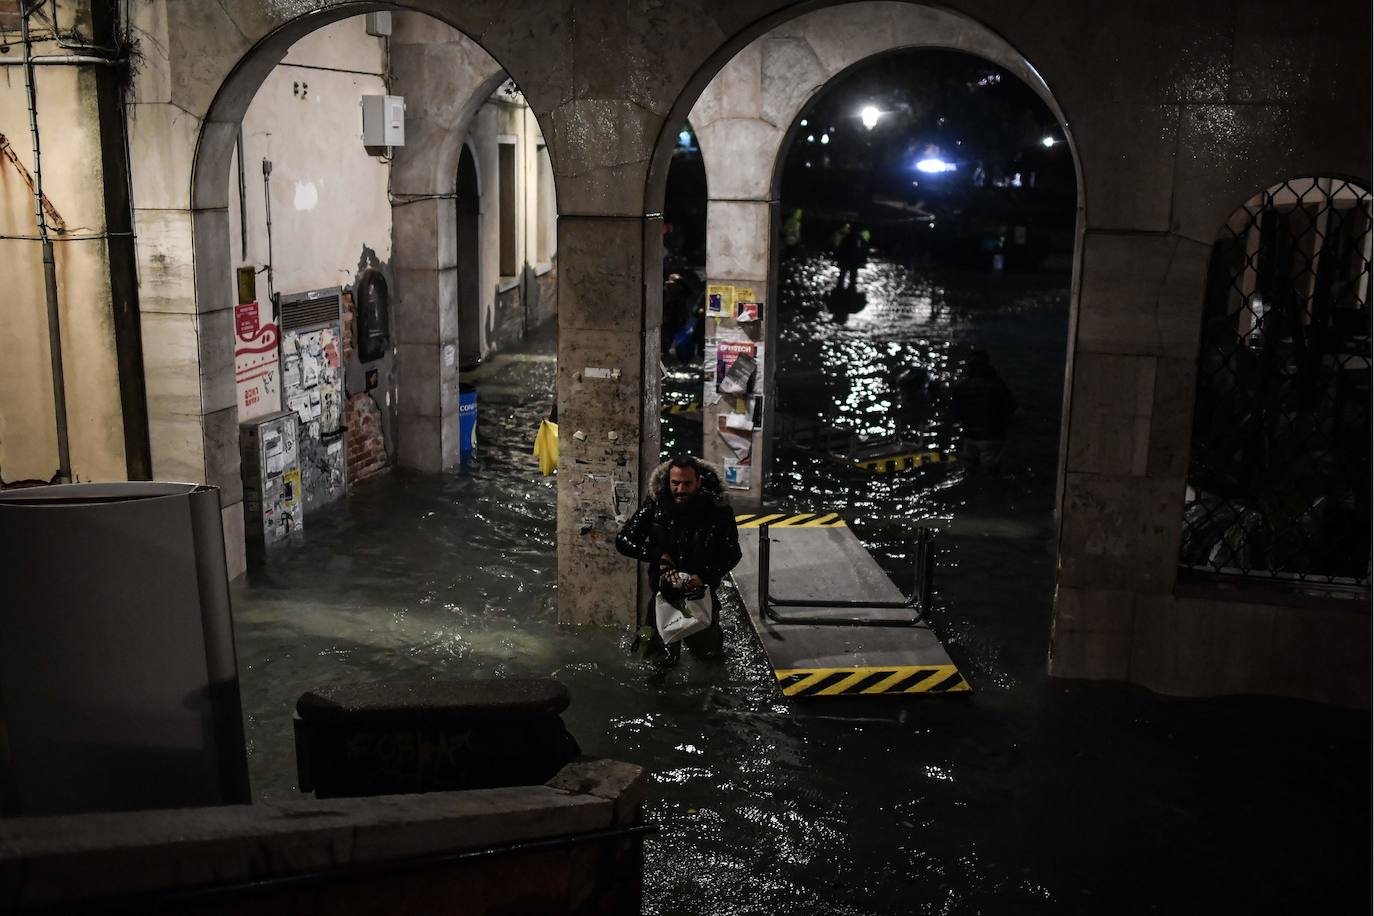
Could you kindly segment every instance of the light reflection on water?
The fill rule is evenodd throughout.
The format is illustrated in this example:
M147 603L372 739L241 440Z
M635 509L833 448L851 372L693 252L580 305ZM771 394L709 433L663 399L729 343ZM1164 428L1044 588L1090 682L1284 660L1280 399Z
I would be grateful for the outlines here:
M892 401L891 378L915 360L947 380L970 345L986 346L1023 407L1006 480L975 487L942 472L867 476L783 450L768 484L771 498L802 509L839 508L902 586L910 560L907 525L919 517L946 521L934 625L978 694L839 710L832 718L803 715L776 695L761 649L732 592L724 596L725 659L709 665L688 657L666 676L628 655L628 634L557 626L553 490L528 453L555 382L552 360L512 360L479 401L480 462L465 475L398 475L362 484L350 499L310 517L306 537L234 587L234 604L252 777L258 797L285 797L296 792L291 715L296 697L315 686L349 680L553 675L568 685L574 701L564 717L586 753L639 763L651 771L645 817L663 830L646 845L646 913L1126 912L1084 891L1121 880L1120 857L1112 842L1085 843L1083 833L1169 837L1158 861L1171 861L1193 821L1179 805L1119 791L1120 776L1147 783L1192 773L1196 755L1161 742L1142 746L1139 731L1171 719L1152 702L1116 696L1089 706L1049 691L1044 675L1053 556L1052 499L1066 313L1064 278L955 278L938 282L876 260L862 276L871 293L866 310L841 324L823 309L828 267L819 261L796 264L784 294L791 315L779 369L821 368L798 376L791 408L808 407L821 421L887 428L893 419L864 398ZM700 399L699 375L679 370L666 382L667 398ZM952 431L938 416L917 419L923 440L952 446ZM1152 885L1133 890L1142 911L1171 895ZM1095 732L1107 759L1082 756L1084 728ZM552 353L551 339L533 341L535 353ZM693 428L674 422L667 430L682 438Z

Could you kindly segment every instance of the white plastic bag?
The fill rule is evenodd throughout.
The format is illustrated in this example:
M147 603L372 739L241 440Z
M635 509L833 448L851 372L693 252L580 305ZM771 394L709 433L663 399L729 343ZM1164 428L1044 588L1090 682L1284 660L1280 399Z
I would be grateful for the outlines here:
M665 644L670 644L708 628L711 622L711 603L709 590L703 587L694 593L676 591L677 599L671 601L661 593L656 597L655 608L658 631ZM683 584L688 577L678 572Z

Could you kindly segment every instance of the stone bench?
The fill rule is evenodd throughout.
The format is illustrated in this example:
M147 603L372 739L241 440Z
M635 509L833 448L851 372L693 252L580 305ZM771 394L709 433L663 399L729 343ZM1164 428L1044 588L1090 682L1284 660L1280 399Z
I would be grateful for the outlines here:
M295 723L297 765L300 788L321 798L455 790L544 783L581 753L565 726L560 715L571 702L566 686L547 677L505 679L400 681L335 685L308 692L299 698Z

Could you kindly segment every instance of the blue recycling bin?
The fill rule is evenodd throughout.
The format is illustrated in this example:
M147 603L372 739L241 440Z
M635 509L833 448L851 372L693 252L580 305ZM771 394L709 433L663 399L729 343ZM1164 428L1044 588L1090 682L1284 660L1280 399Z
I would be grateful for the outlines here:
M471 453L475 449L476 441L477 406L477 390L475 386L465 383L459 383L459 423L460 453L465 454Z

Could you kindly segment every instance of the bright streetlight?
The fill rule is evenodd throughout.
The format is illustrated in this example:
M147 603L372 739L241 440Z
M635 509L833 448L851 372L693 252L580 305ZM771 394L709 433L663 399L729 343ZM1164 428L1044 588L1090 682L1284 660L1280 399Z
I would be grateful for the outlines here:
M866 129L871 129L875 127L880 117L880 113L876 107L870 105L862 108L860 114L862 122Z
M957 169L957 165L934 157L921 159L917 162L915 167L920 171L932 174L953 171Z

